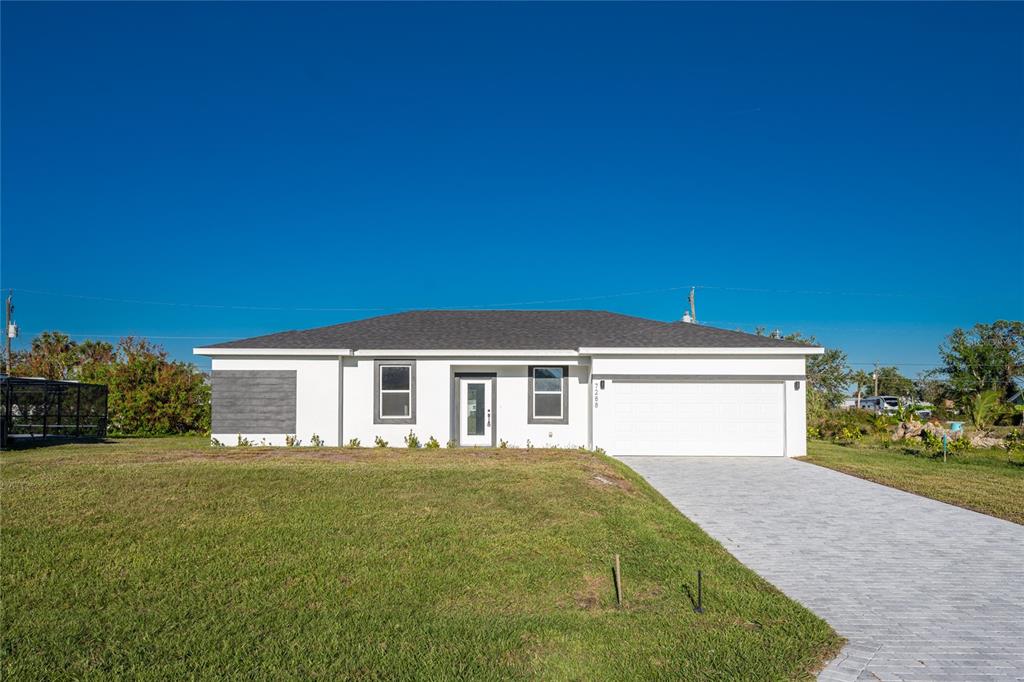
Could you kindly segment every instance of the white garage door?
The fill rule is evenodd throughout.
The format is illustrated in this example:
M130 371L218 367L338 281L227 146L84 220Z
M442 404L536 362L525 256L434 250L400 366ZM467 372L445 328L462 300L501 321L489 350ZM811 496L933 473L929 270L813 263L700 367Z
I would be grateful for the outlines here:
M732 383L650 382L619 381L611 382L598 418L602 421L601 433L611 435L611 447L605 446L612 455L687 455L784 456L784 384L779 382Z

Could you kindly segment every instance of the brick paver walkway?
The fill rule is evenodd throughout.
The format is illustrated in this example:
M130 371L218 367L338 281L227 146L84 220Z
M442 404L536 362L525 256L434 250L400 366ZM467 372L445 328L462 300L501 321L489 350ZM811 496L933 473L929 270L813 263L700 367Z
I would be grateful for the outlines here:
M640 473L676 506L748 566L831 624L849 642L840 655L823 670L818 680L889 680L1024 681L1024 527L802 462L779 458L731 458L623 457L623 461Z

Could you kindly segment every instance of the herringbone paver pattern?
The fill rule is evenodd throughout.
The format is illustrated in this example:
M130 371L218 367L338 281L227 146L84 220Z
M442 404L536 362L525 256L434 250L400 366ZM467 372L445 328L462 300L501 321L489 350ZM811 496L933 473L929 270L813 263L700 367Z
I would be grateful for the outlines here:
M821 673L819 681L1024 681L1024 527L802 462L779 458L728 458L624 457L624 461L647 479L679 509L719 541L741 561L830 623L849 643Z

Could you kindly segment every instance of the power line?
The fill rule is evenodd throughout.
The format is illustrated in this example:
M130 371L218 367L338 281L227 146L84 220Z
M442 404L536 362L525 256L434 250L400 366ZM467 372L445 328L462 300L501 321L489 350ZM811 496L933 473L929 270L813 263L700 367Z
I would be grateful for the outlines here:
M54 330L38 330L26 331L26 334L33 335L37 335L46 332L56 332L64 334L70 337L114 338L122 338L130 336L135 337L151 339L206 340L228 340L238 338L235 336L199 336L157 335L147 334L143 332L133 332L118 334L106 334L74 332L64 331L58 329Z
M945 369L944 365L933 363L901 362L891 361L880 361L876 362L847 362L848 365L867 366L872 366L876 365L883 366L918 366L939 369ZM1001 369L1008 366L1004 364L968 364L973 368L992 368Z
M848 326L862 324L858 322L844 323L820 323L813 321L790 321L773 323L769 320L746 321L713 319L703 319L702 322L723 328L738 327L780 327L793 328L808 327L811 331L826 330L840 330L846 332L876 332L881 327L892 327L899 323L880 323L874 327L856 326ZM907 322L907 326L919 327L919 324Z
M901 292L877 292L855 291L815 290L772 289L764 288L736 287L728 287L709 285L696 285L697 289L704 289L739 292L795 295L849 296L878 297L934 299L934 295L917 294ZM943 299L958 298L955 296L943 295Z
M152 305L174 307L180 307L269 311L331 311L335 312L344 311L379 311L386 308L357 307L333 307L317 308L295 307L255 306L171 302L116 298L42 291L29 289L15 288L17 292L39 295L116 303L122 303L140 305Z
M846 362L850 365L863 365L867 366L878 365L899 365L920 366L939 367L939 365L932 363L906 362L886 361L873 361L871 362ZM1003 365L976 365L979 366L990 366L995 367Z
M28 294L134 305L156 305L154 306L261 311L338 312L379 312L391 310L454 309L479 309L500 307L526 306L599 300L614 298L675 292L691 288L710 290L791 295L849 296L908 298L922 298L926 296L899 292L795 290L707 285L680 285L668 287L607 293L594 295L480 304L433 306L411 305L339 306L271 306L160 301L111 297L16 288L15 291Z
M13 290L23 293L38 295L137 305L155 305L159 306L260 311L338 312L381 312L391 310L454 309L479 309L503 307L539 305L556 303L575 302L679 291L688 288L685 286L651 289L576 297L454 306L398 306L352 307L264 306L175 302L115 298L17 288Z
M476 309L506 306L529 305L540 305L554 303L558 303L573 302L642 295L671 292L683 290L689 288L688 286L679 286L659 289L654 289L624 292L581 297L541 300L523 302L507 303L496 303L473 306L453 306L448 308L463 308Z

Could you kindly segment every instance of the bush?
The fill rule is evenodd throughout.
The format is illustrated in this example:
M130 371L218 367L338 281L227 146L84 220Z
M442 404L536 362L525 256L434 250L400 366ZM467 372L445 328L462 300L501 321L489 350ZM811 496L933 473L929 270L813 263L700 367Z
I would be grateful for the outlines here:
M958 455L966 453L970 448L970 440L962 436L958 438L947 439L947 450L949 454Z
M301 441L294 434L290 434L285 436L285 443L286 447L297 447L301 445Z
M816 418L809 421L807 428L808 437L851 443L859 440L866 436L886 436L889 432L889 427L893 421L891 417L874 414L864 410L837 410L820 411Z
M449 439L449 441L447 441L446 448L452 449L457 448L459 447L457 441L454 439Z
M419 439L412 430L403 438L407 448L412 449L417 449L421 447L421 443Z
M966 406L969 418L974 426L981 431L986 431L1010 412L1007 407L1002 401L1002 394L996 390L988 390L977 394L968 401Z
M861 439L863 434L858 429L848 426L842 426L838 432L833 437L834 441L842 443L852 443Z
M424 446L427 449L439 449L440 445L439 441L433 436L430 437Z
M11 374L15 376L40 376L56 380L72 380L103 384L108 387L108 435L155 436L188 433L210 433L210 387L204 374L191 364L172 360L161 346L133 337L122 338L116 346L106 342L89 340L79 343L58 332L45 332L33 339L31 351L16 352L12 358Z
M1010 462L1016 464L1024 465L1024 433L1017 429L1013 429L1004 437L1004 446L1008 453Z
M115 352L114 360L108 364L95 364L84 367L81 374L82 380L106 384L109 391L109 430L112 435L140 435L147 436L208 431L210 426L210 386L194 367L185 363L168 360L164 350L145 341L128 338L120 342Z
M943 437L928 431L922 431L921 436L921 440L924 447L927 452L934 456L942 455L944 451L943 441ZM969 440L963 436L955 438L946 438L945 449L946 455L959 455L964 453L969 449L970 445Z
M347 447L352 448L357 448L361 447L360 440L359 438L353 438L348 442Z
M962 416L956 409L947 407L944 405L937 404L929 408L925 408L931 410L931 418L943 422L957 420L962 420Z
M387 448L389 443L380 436L375 436L375 446L378 448Z
M312 434L310 442L313 447L324 447L324 442L316 433Z

